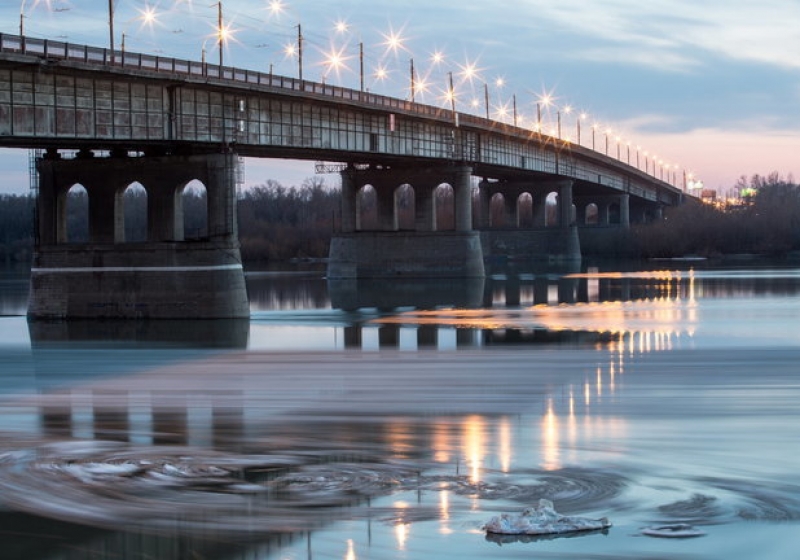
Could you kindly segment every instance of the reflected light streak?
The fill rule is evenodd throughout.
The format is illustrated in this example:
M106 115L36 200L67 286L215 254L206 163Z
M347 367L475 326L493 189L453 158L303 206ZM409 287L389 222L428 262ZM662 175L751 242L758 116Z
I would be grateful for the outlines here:
M511 426L510 421L507 417L503 417L500 421L499 428L499 459L501 467L501 471L507 474L510 470L512 455L512 443Z
M471 482L475 483L480 482L484 456L486 452L485 431L484 418L474 415L466 418L463 425L464 435L463 443L464 453L470 473L469 475Z
M434 461L442 463L446 463L450 461L451 457L450 438L449 429L449 424L442 422L435 424L433 429L434 431L432 437L433 441Z
M442 521L446 521L450 519L450 508L449 491L444 489L439 491L439 504L440 518ZM450 532L449 527L446 532Z
M560 457L559 424L558 419L554 411L552 399L548 399L547 411L542 420L542 424L543 466L544 470L555 470L561 468Z
M395 536L397 543L397 548L402 551L405 550L406 545L408 538L409 528L409 524L400 522L394 525Z
M357 557L355 553L353 540L348 538L347 543L347 551L345 556L345 560L356 560Z

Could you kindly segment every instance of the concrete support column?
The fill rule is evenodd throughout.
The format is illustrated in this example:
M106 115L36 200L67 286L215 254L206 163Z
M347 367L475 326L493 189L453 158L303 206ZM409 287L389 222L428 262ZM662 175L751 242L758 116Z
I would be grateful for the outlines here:
M489 189L489 182L484 179L479 183L479 214L477 222L477 229L487 229L490 225L490 203L491 199Z
M148 193L148 240L155 242L183 241L184 237L182 200L180 191L176 185L167 185L166 188L152 188Z
M376 188L376 197L378 221L378 229L386 231L392 231L396 230L396 222L394 208L394 194L391 189L383 187L384 188Z
M472 167L465 165L461 165L456 170L453 188L454 192L455 214L455 230L458 232L467 232L472 230L472 200L471 183Z
M533 227L546 227L546 193L537 192L532 194L533 214Z
M354 173L352 169L346 169L340 173L341 181L341 230L344 234L356 231L356 194L357 192Z
M576 206L576 213L575 220L578 225L586 225L586 213L587 205L582 203L577 205Z
M608 202L599 202L598 205L598 225L605 226L609 226L609 215L610 215Z
M573 221L572 212L573 199L572 194L573 180L564 180L559 183L558 199L560 227L566 227L572 225Z
M624 194L619 196L620 216L620 226L627 229L630 225L630 212L629 203L630 195Z
M89 220L90 242L96 244L110 244L115 243L117 228L116 220L123 220L121 200L118 199L116 190L106 185L86 186L89 205ZM124 227L124 223L119 227Z
M425 232L429 232L436 231L437 226L433 195L434 195L434 188L420 186L419 188L415 189L415 227L416 231Z
M235 174L238 163L235 154L222 154L207 157L208 175L207 189L208 213L208 233L210 238L236 239L238 230L236 203Z
M507 194L504 198L504 222L506 227L513 228L517 228L519 225L518 220L517 201L512 194Z

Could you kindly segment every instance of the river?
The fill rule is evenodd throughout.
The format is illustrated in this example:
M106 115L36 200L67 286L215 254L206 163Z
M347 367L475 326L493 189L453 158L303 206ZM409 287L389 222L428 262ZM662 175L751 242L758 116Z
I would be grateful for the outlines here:
M795 559L800 545L800 328L800 267L788 265L712 266L705 262L663 262L637 266L598 265L567 272L511 270L476 281L328 282L319 268L247 272L252 315L250 321L30 322L24 318L28 285L24 271L3 270L0 280L0 558L421 559L434 558L683 559ZM608 530L558 538L487 536L482 526L494 516L536 505L544 497L562 514L610 520ZM694 532L682 539L677 526Z

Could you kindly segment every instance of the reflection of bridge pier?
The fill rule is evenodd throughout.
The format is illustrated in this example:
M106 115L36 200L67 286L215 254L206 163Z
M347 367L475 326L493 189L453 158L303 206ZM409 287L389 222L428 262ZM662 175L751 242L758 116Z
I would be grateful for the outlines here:
M160 445L189 445L219 449L235 447L245 435L244 396L241 390L219 391L208 393L175 391L125 390L96 389L75 391L59 391L47 396L39 411L41 431L47 436L92 438L98 440Z
M29 316L36 318L219 318L248 317L249 309L237 238L235 184L236 156L232 154L193 156L129 157L127 152L113 153L113 157L94 157L88 150L71 160L62 160L54 149L39 164L38 227L36 251L31 273ZM207 220L207 238L190 241L185 240L181 193L190 181L200 181L206 188ZM144 187L147 200L145 239L126 240L125 213L125 190L135 182ZM88 239L77 242L71 236L66 207L72 203L70 189L82 185L88 199Z

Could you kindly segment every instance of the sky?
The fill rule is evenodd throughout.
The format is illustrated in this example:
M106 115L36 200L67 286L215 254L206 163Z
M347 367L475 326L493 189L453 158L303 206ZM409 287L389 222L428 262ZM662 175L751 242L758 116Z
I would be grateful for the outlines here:
M224 64L297 77L298 57L288 52L297 45L298 26L303 36L303 78L355 88L361 87L359 51L363 46L365 87L377 93L408 99L412 60L415 69L416 101L441 105L452 73L458 110L485 115L485 93L488 89L491 116L510 121L515 100L520 124L534 126L537 102L547 128L561 117L563 134L577 140L577 118L584 112L581 143L591 145L591 124L597 124L596 145L602 152L607 131L614 147L615 137L692 174L707 188L725 192L743 175L777 173L799 179L800 167L800 1L791 0L508 0L499 3L482 0L221 0L114 0L115 43L118 49L124 34L126 50L199 60L204 52L208 62L219 61L216 33L221 5L223 26L230 31L223 54ZM0 32L18 34L21 12L26 35L98 46L109 46L108 4L105 0L1 0ZM262 184L271 179L291 187L314 175L312 162L247 159L245 185ZM0 192L24 193L29 185L26 150L0 149ZM328 183L338 182L336 176L325 176ZM156 15L148 24L147 10Z

